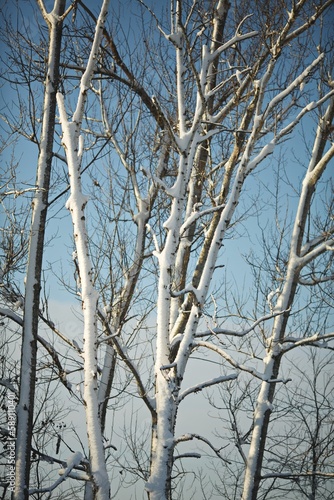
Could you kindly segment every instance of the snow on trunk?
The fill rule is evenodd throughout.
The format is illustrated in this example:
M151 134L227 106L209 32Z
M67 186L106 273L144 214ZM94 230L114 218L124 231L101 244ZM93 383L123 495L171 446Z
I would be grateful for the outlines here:
M80 158L82 147L78 149L78 142L76 138L77 122L68 122L62 97L58 93L58 104L63 134L63 143L66 153L69 172L71 194L66 204L72 218L77 261L80 274L81 294L84 324L83 342L84 374L84 398L86 413L87 431L90 454L90 471L96 490L96 498L101 499L109 499L109 483L105 460L99 413L97 377L97 310L98 294L93 285L92 278L93 273L88 250L88 241L84 211L87 199L83 194L81 189Z
M158 500L171 499L171 478L174 448L176 443L174 435L175 420L179 402L178 397L184 374L201 313L200 309L207 295L214 267L221 244L222 234L226 227L226 217L222 216L221 221L211 244L211 253L205 265L206 271L198 290L191 286L184 294L190 293L194 299L185 329L178 328L183 319L182 310L177 311L177 301L171 292L176 283L180 284L183 272L185 249L187 244L184 233L199 216L197 212L196 195L192 183L196 183L196 176L193 175L196 158L200 157L200 146L211 136L203 134L201 122L205 113L204 97L207 86L207 80L212 64L216 59L216 55L209 54L207 48L203 46L202 67L198 77L199 84L194 112L191 124L186 123L185 58L186 50L181 18L181 4L177 1L175 15L175 30L169 37L176 50L176 68L178 135L174 135L174 143L178 145L179 153L178 174L174 185L166 191L172 199L170 215L164 225L167 235L163 250L156 248L156 254L159 264L159 276L157 310L157 338L155 372L156 421L153 418L151 450L151 463L150 476L146 486L150 499ZM174 362L171 358L171 343L175 335L180 333L184 336ZM225 212L231 217L236 204L232 204L233 199Z
M45 14L49 29L49 40L48 63L44 97L42 128L37 169L36 192L34 196L26 280L21 359L20 384L20 393L17 411L16 468L15 500L27 499L29 495L30 465L31 439L32 441L34 403L36 372L38 326L42 263L44 247L44 239L47 211L48 195L51 171L54 134L56 103L56 94L59 76L59 67L62 32L62 21L58 18L64 13L65 5L65 0L56 0L53 11L49 14Z
M179 189L178 196L174 197L170 219L164 224L168 231L165 247L161 253L157 254L160 272L158 288L157 317L157 339L155 373L155 391L157 420L153 421L152 430L151 457L151 466L150 477L146 485L147 490L151 499L160 500L169 498L169 494L171 482L171 473L174 442L174 430L176 410L176 401L174 397L176 387L172 368L163 368L169 365L170 343L169 344L171 297L170 291L171 281L171 270L173 266L178 242L178 229L181 224L181 218L183 197L181 194L184 189L184 175L180 175L177 182ZM183 157L180 162L180 172L184 172L185 167Z
M300 273L303 267L326 250L332 248L333 240L324 241L324 236L320 236L314 248L311 244L308 252L303 245L304 232L311 205L311 201L316 185L329 162L334 156L334 145L324 154L325 146L329 131L329 126L332 122L334 114L334 101L332 97L324 116L320 118L310 162L303 181L290 242L290 251L284 285L274 309L274 313L282 313L275 317L271 336L268 340L267 354L263 361L264 367L264 375L267 380L278 378L282 354L281 346L285 335L286 327L295 295ZM242 500L253 500L257 498L260 484L262 465L269 422L276 384L274 383L263 382L260 389L254 414L254 426L247 461L243 491Z
M63 135L62 141L66 154L69 172L70 186L70 195L66 205L71 214L76 251L76 255L80 276L81 294L84 324L83 342L84 374L84 395L90 462L90 475L92 479L95 498L99 500L108 500L110 496L110 485L106 465L100 419L97 377L97 313L98 293L94 287L92 279L93 272L89 254L88 238L84 211L88 200L82 191L80 167L83 150L83 139L80 132L87 95L95 68L98 52L102 38L103 26L107 11L109 0L104 0L96 26L95 35L86 69L82 77L77 105L72 121L68 121L63 97L59 92L57 98Z

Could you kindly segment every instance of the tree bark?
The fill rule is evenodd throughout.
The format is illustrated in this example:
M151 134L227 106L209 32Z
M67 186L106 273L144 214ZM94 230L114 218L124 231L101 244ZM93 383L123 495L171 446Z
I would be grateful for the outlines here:
M33 418L36 372L38 323L42 265L44 249L44 238L48 204L48 196L52 163L56 105L56 96L59 79L59 67L60 59L63 21L61 17L65 9L65 0L55 0L54 8L52 12L46 16L49 32L49 48L43 110L43 120L37 169L36 192L34 197L29 246L29 251L26 280L23 333L21 357L21 368L19 400L17 411L16 472L16 480L14 498L18 500L28 499L29 493L30 465L30 457L33 428Z
M284 339L288 320L297 289L300 273L304 265L314 259L325 250L325 245L319 245L304 253L302 249L307 219L311 208L311 200L317 184L334 153L333 145L325 154L326 143L329 136L334 115L334 100L331 99L324 116L320 118L311 158L308 169L303 180L299 203L291 236L290 254L286 274L284 287L276 305L276 310L283 313L275 319L266 358L264 360L264 371L268 379L274 380L278 378L282 356L281 345ZM274 400L276 383L262 382L254 413L254 426L246 468L242 500L256 500L259 492L264 455L272 404Z

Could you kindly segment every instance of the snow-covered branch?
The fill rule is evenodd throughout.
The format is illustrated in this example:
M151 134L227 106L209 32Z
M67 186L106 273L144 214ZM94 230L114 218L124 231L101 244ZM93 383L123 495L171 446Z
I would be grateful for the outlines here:
M280 383L284 384L291 380L289 379L273 379L269 377L266 373L261 373L253 368L247 366L243 364L241 364L236 361L225 351L219 347L209 342L205 341L197 341L193 343L193 348L200 347L204 347L218 354L230 364L230 365L239 370L250 374L261 381L266 382L271 384Z
M302 247L300 251L300 257L304 257L306 255L320 244L324 242L325 240L329 244L331 243L327 241L328 235L334 234L334 228L331 228L323 234L319 236L314 238L311 240L306 242Z
M185 221L182 225L180 229L180 235L182 236L189 227L200 218L211 213L222 210L225 206L226 205L218 205L218 206L207 209L201 211L199 210L199 206L194 206L193 212Z
M17 325L22 326L23 326L23 319L18 315L10 309L1 307L0 310L0 316L7 318L15 322Z
M197 384L185 390L179 395L178 400L180 402L188 395L193 393L197 393L201 391L205 388L231 380L235 380L238 376L238 374L229 374L231 375L221 376Z
M67 461L67 467L63 472L60 478L56 481L49 487L32 489L29 492L30 495L45 493L50 493L53 491L63 482L69 477L73 469L78 465L79 465L83 457L80 452L75 452Z
M209 57L209 61L212 62L216 57L229 48L242 41L254 37L258 35L258 31L253 31L243 35L237 34L234 36L224 44L220 46L217 50L208 56Z
M326 341L334 340L334 332L326 334L321 334L317 333L309 337L301 339L295 338L290 336L286 336L281 347L282 352L285 353L290 351L295 348L303 346L311 346L322 348L331 348Z
M309 279L304 278L306 277L300 277L298 281L300 285L306 286L310 286L310 287L314 286L318 284L325 283L329 281L334 281L334 275L324 276L318 277L313 273L312 273L309 278ZM325 249L330 251L330 248ZM334 246L333 249L334 251Z
M253 368L240 364L236 361L221 348L209 342L205 341L195 341L193 344L193 348L200 347L204 347L217 353L231 365L235 368L248 373L261 380L266 380L265 376Z
M80 81L80 91L76 109L73 115L73 121L76 125L75 135L75 139L79 140L80 129L85 108L85 104L87 99L87 92L90 88L91 82L96 66L99 51L103 33L103 29L109 6L109 0L103 0L99 16L96 23L94 40L92 45L85 72L83 74Z
M92 266L90 261L87 229L84 212L88 198L82 193L80 167L83 150L83 137L79 135L84 112L87 95L95 69L103 32L103 27L108 8L109 0L104 0L101 9L96 25L95 34L86 69L81 79L79 95L76 108L71 122L68 121L63 95L57 93L57 99L63 135L62 141L66 154L69 172L70 186L70 196L66 204L72 218L77 258L80 275L81 294L84 322L84 335L83 339L84 345L83 355L84 361L84 397L86 408L87 431L91 462L90 469L96 490L98 500L108 500L110 495L110 488L104 453L99 412L97 385L97 311L98 293L94 287L92 279Z
M301 266L303 267L325 252L331 249L334 249L334 238L327 240L324 241L308 252L302 257L298 259ZM333 150L334 152L334 147Z
M324 58L324 54L322 53L297 77L281 92L276 95L268 104L264 113L264 117L268 115L277 104L283 100L288 96L292 94L293 90L299 87L305 79L309 78L311 73L319 64ZM313 109L313 103L310 105L309 103L309 109Z
M204 443L208 446L213 450L217 457L224 461L226 463L230 464L231 462L222 456L221 453L222 449L224 449L223 447L219 448L217 448L212 444L210 440L198 434L194 433L188 433L190 434L185 434L174 439L174 446L182 442L190 441L194 439L198 440Z
M238 330L233 330L217 327L207 330L203 332L200 332L195 335L195 338L200 338L207 337L213 335L218 335L222 334L223 335L241 337L245 336L252 331L261 323L269 320L279 315L283 314L288 311L284 310L285 311L276 311L272 314L262 316L257 320L249 327L243 330L237 331Z

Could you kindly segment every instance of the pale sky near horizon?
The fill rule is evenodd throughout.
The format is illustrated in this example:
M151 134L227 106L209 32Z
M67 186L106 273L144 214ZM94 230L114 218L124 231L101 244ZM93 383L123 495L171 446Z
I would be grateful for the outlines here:
M242 254L250 251L258 246L259 227L255 211L256 203L265 203L272 185L272 173L269 163L274 161L270 158L265 162L266 168L263 178L247 179L246 188L249 194L255 194L258 198L250 208L253 213L246 223L241 237L227 240L223 251L221 260L228 272L228 279L240 286L241 291L245 296L249 295L251 283ZM44 267L52 266L58 275L62 269L72 281L74 270L71 262L72 246L72 224L69 213L64 210L59 218L56 211L55 218L49 223L47 231L47 238L49 242L44 262ZM71 338L80 341L82 333L80 323L73 312L73 308L80 314L80 306L73 296L64 292L60 283L49 272L50 276L46 291L50 296L50 312L55 317L64 333ZM206 415L202 414L201 395L191 395L187 404L181 405L178 432L192 431L196 432L203 422ZM14 149L20 160L19 170L21 180L26 180L30 183L34 183L37 158L37 150L35 146L26 141L20 141ZM284 144L285 162L289 174L293 173L294 180L300 179L302 170L298 165L293 153L300 157L304 156L301 150L294 151L297 141L291 139ZM26 19L32 30L38 30L38 25L33 17L28 15L30 2L23 0L19 5L27 11ZM2 105L16 99L14 92L8 91L1 94L3 101ZM292 192L288 188L286 193L281 193L286 203L295 204L295 199ZM205 376L212 376L217 375L216 366L207 363L205 372ZM194 374L191 368L183 385L191 384ZM3 5L15 12L15 5L2 0ZM10 161L10 156L5 151L2 160L5 164ZM74 409L70 420L76 424L76 413ZM203 378L201 371L196 370L196 375L199 381ZM61 202L63 207L68 196L64 195ZM126 496L118 496L118 500L129 500ZM326 175L333 180L333 174L329 171ZM52 0L47 0L46 6L53 4ZM97 6L96 2L91 1L92 5ZM125 5L131 2L121 2ZM267 213L273 210L268 208ZM212 431L213 427L207 430ZM140 424L145 425L145 421Z

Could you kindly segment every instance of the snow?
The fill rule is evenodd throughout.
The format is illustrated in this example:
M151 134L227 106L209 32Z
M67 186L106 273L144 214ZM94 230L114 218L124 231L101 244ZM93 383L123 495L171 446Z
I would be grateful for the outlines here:
M291 94L293 90L301 85L314 69L320 62L323 58L325 54L320 54L299 76L295 78L291 84L287 86L284 90L275 96L271 101L267 107L266 111L267 115L270 110L271 110L281 101L286 97ZM314 109L311 106L308 110ZM311 103L312 105L315 103Z
M238 70L236 70L235 75L237 80L240 85L241 83L241 75L242 73Z
M316 108L317 107L317 103L313 101L312 102L308 104L305 108L307 111L310 111Z
M89 475L87 473L79 471L72 471L74 470L69 471L66 469L59 469L58 474L62 476L66 474L67 477L77 480L85 481L89 481L90 479Z
M63 135L62 140L66 154L70 181L70 195L65 205L70 211L72 219L76 252L75 258L80 271L81 292L84 322L84 349L83 353L84 363L84 387L83 396L85 401L88 441L91 460L91 472L98 490L97 495L98 500L109 500L109 481L106 466L98 411L97 380L97 308L98 294L92 283L92 267L89 256L88 238L84 210L89 198L82 193L80 174L80 162L83 149L83 140L79 133L83 115L87 91L90 87L90 83L96 62L96 55L99 49L102 33L101 29L107 12L108 0L104 0L96 27L94 41L85 72L82 77L79 96L76 109L71 122L68 121L63 96L58 92L57 99ZM70 460L71 464L80 461L80 454L74 454Z
M238 378L238 374L237 373L233 373L233 374L221 376L209 379L201 383L200 383L188 388L179 395L178 402L181 402L184 398L190 394L196 393L202 391L204 388L213 386L214 385L228 381L234 380Z
M238 34L233 37L211 54L210 58L210 62L214 61L217 56L228 49L229 48L237 43L247 39L255 36L259 34L258 33L257 31L253 31L242 35Z
M259 127L261 124L261 120L263 119L263 115L261 114L254 116L254 127L255 129L259 128Z
M81 452L74 452L67 460L67 468L71 469L79 465L82 459L83 459L83 454L82 456Z
M223 0L219 0L218 4L216 8L216 9L218 16L218 17L222 18L224 15L226 11L226 4Z

